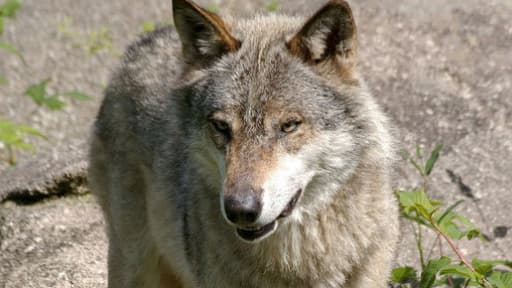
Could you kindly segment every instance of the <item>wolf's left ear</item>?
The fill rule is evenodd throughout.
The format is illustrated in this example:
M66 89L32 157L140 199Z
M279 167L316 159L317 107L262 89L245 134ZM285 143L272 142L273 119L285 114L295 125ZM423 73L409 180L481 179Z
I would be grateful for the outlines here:
M202 68L206 66L216 59L229 52L233 52L239 49L241 43L229 33L229 29L221 18L217 15L207 11L191 1L187 0L173 0L173 15L176 28L182 42L185 60L188 64Z
M303 59L305 62L313 64L320 63L328 59L334 60L339 64L345 66L351 66L344 68L349 68L355 64L356 49L357 47L356 27L350 6L345 0L331 0L313 16L308 20L302 28L287 44L291 53Z

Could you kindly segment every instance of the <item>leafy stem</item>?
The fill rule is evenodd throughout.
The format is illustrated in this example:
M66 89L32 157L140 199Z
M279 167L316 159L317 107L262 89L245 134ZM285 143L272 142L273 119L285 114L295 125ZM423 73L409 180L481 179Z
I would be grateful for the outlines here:
M417 237L416 241L417 247L419 253L420 261L422 269L426 268L425 267L425 261L422 244L422 231L421 226L418 222L417 224Z
M441 229L434 219L432 217L429 219L432 226L434 228L438 235L440 235L448 244L452 250L463 264L474 273L478 275L479 274L475 269L471 263L467 260L460 250L455 244L451 238L441 230ZM484 287L492 287L492 286L482 275L482 279L479 280Z
M430 198L427 194L428 180L439 157L442 146L438 144L432 151L428 160L424 161L421 147L416 147L416 158L406 153L404 158L412 164L421 177L420 188L407 191L397 191L397 195L400 205L402 217L415 223L414 234L421 264L421 272L418 277L417 271L411 266L398 267L393 270L391 282L400 285L392 287L404 287L403 284L410 284L414 287L428 288L446 286L456 288L475 286L483 288L507 288L512 287L512 273L498 269L496 265L504 265L512 269L512 261L487 261L475 259L469 261L457 246L456 241L465 238L469 240L478 237L483 240L481 232L472 224L470 220L454 211L464 200L457 201L443 210L441 202ZM425 231L430 231L436 235L435 239L427 254L425 254L423 240ZM446 242L455 255L454 259L443 255L442 245ZM439 245L440 258L436 259L430 258L436 245Z

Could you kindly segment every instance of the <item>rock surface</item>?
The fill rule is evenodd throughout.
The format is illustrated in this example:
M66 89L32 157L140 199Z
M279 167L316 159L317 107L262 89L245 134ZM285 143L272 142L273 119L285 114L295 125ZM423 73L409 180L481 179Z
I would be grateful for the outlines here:
M84 193L87 137L111 69L115 66L122 50L140 32L145 21L170 23L170 1L154 0L147 1L119 0L104 1L26 0L16 19L7 21L3 39L20 49L28 65L0 50L0 74L9 80L8 84L0 86L0 114L2 118L34 126L47 134L51 141L31 140L38 149L35 154L21 153L16 168L0 167L0 287L106 287L106 239L103 232L104 222L92 196ZM392 117L398 129L402 147L412 151L417 143L430 149L437 143L443 143L445 148L430 184L434 196L450 204L461 198L467 201L459 208L474 221L491 239L485 244L475 241L460 243L462 250L471 257L512 259L512 215L509 210L512 205L512 104L512 2L507 0L405 1L379 0L356 0L352 2L360 32L360 66L376 96ZM35 107L31 100L22 95L27 86L51 77L50 93L78 90L93 96L93 101L70 103L63 111L51 112ZM266 1L215 0L198 2L210 7L242 14L265 10ZM417 259L411 226L404 224L402 246L396 263L409 263ZM88 56L91 39L82 35L100 32L104 27L112 37L112 48ZM322 1L281 0L282 11L308 13L322 5ZM407 163L401 162L397 168L397 187L410 188L420 182Z

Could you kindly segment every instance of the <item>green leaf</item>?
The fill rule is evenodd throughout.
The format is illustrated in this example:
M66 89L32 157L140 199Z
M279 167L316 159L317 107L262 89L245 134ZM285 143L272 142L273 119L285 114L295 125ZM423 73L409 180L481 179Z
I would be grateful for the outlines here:
M435 260L430 260L421 274L420 284L420 288L431 288L435 282L436 278L438 272L445 267L450 264L450 258L444 256L440 258Z
M13 46L5 42L1 41L0 42L0 49L4 50L10 53L17 55L19 55L19 51Z
M25 92L25 95L29 96L36 104L40 106L44 105L44 101L47 96L46 94L46 90L47 84L51 81L48 79L46 79L38 83L30 85Z
M0 42L0 49L12 54L16 55L25 66L26 64L26 62L22 55L18 50L18 49L8 43L1 41Z
M449 221L445 222L441 225L439 225L439 227L441 231L452 239L457 240L459 240L463 238L465 234L464 233L464 232L459 229L457 225L450 221L448 222Z
M405 213L410 213L411 211L415 211L423 217L429 219L431 214L436 211L434 207L423 190L417 190L409 192L398 192L399 202L403 209Z
M417 272L415 268L409 266L405 266L403 267L399 267L392 270L392 274L391 279L392 282L397 283L403 284L413 282L417 280Z
M443 146L444 145L438 144L432 152L429 159L428 159L424 169L426 177L427 175L428 177L431 173L433 169L433 168L437 161L440 155L440 152Z
M60 110L66 106L66 104L62 101L57 98L58 97L53 96L52 97L48 97L44 99L43 104L52 110Z
M425 172L424 171L421 167L413 158L409 158L410 163L414 166L421 176L425 176Z
M280 4L278 0L273 0L269 2L265 5L266 10L269 12L276 12L279 8Z
M28 151L32 152L36 149L32 145L22 140L21 140L17 142L12 144L11 145L16 148L19 149Z
M112 51L113 42L111 32L108 28L104 27L96 31L93 31L87 35L86 39L86 43L87 50L89 55L93 55L98 53L101 51Z
M466 232L466 238L469 240L471 240L481 235L481 234L480 230L476 229L471 229Z
M14 17L17 11L21 6L21 3L17 0L7 0L4 4L0 6L0 16L9 17Z
M464 233L464 237L465 237L469 240L470 240L475 237L480 236L481 236L481 234L480 230L476 228L470 220L463 216L459 214L455 214L455 220L465 227L467 229Z
M470 240L476 237L481 235L481 232L465 217L461 215L454 212L449 212L445 214L444 212L442 221L437 221L439 228L443 233L447 235L452 239L459 240L465 237ZM436 217L433 218L436 219Z
M32 85L25 91L25 95L29 96L36 104L40 106L44 106L52 110L59 110L65 107L66 104L62 101L56 96L52 96L48 95L46 89L47 89L47 85L51 80L47 79Z
M91 100L92 98L92 97L88 95L78 91L71 91L61 95L72 98L80 101L84 101Z
M417 163L409 153L408 151L404 150L402 150L401 153L402 158L407 161L408 161L415 167L418 172L422 177L424 176L424 172L422 167Z
M441 275L437 281L436 279L435 285L434 283L433 287L439 287L462 288L466 288L465 285L468 284L478 284L476 283L468 282L468 279L461 277L450 275ZM469 287L475 287L473 286L466 286Z
M419 216L403 213L402 212L402 217L404 217L404 218L417 223L424 226L431 228L432 228L432 225L423 218Z
M490 283L497 288L511 288L512 286L512 272L499 272L497 271L492 273L492 275L487 278Z
M4 31L4 17L0 16L0 35L2 35Z
M155 30L156 29L156 25L152 22L148 21L149 22L144 22L143 25L143 31L147 32L151 32Z
M418 159L422 159L423 157L423 151L421 147L419 146L421 145L416 145L416 157L417 155Z
M483 275L487 275L492 272L493 268L495 264L489 261L484 261L476 259L472 259L472 264L475 270L476 271L481 274Z
M0 49L4 50L12 54L16 55L23 65L27 66L27 64L24 57L23 56L19 51L18 49L11 45L5 42L0 41Z
M25 141L25 137L29 135L37 136L47 140L46 136L39 131L31 127L22 125L18 125L14 123L9 121L5 121L0 119L0 142L4 143L7 147L19 149L24 150L33 151L34 147L30 144ZM8 161L14 164L13 159Z
M0 85L4 85L8 83L8 82L7 78L6 78L2 76L0 76Z
M48 140L48 138L43 133L36 129L32 127L24 125L18 125L16 128L17 130L26 134L31 135L37 136L46 140Z
M464 200L460 200L458 201L447 208L443 214L438 218L437 222L440 223L441 223L446 216L458 206L462 203L464 202Z
M460 264L452 264L444 267L440 270L440 274L443 275L455 275L470 279L476 282L478 278L477 275L464 265Z
M499 265L506 266L510 268L512 268L512 262L503 260L488 260L472 259L472 264L476 271L480 273L481 274L486 275L494 269L494 267Z

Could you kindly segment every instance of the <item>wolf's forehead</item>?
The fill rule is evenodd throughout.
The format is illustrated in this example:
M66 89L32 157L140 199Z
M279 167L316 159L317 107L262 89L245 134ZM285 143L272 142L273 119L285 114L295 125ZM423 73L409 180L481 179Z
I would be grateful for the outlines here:
M256 123L261 124L265 118L285 112L303 112L306 102L308 107L319 106L317 110L321 111L332 103L324 103L327 97L322 100L318 98L318 94L327 95L332 92L319 81L313 81L316 77L294 56L290 53L286 45L287 40L294 35L300 29L302 20L293 17L273 16L261 16L237 24L233 28L233 32L242 42L241 48L235 53L227 57L210 70L211 81L207 90L212 92L209 96L215 107L223 110L227 108L243 119L245 124Z
M240 21L237 19L230 19L231 32L236 38L242 42L253 45L256 44L263 44L275 41L275 40L285 38L294 34L300 29L303 19L299 17L294 17L282 15L273 14L269 15L260 15Z
M290 56L286 55L284 49L273 46L261 49L256 49L252 51L242 51L230 61L222 72L218 74L217 91L223 95L218 101L225 101L225 103L219 103L229 106L239 106L247 108L251 111L260 110L265 110L273 106L284 105L300 95L294 91L298 87L294 83L306 81L305 75L300 75L301 71L293 66L293 61Z

